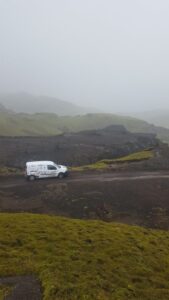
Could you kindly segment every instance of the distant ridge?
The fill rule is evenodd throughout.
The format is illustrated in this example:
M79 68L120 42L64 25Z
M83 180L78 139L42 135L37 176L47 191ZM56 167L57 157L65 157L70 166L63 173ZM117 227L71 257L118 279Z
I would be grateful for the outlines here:
M48 136L66 133L100 129L112 125L123 125L129 132L135 132L155 134L164 142L169 143L169 129L153 125L147 122L133 117L123 116L107 113L92 113L92 109L84 108L65 101L59 100L53 97L41 96L36 96L26 93L20 93L16 94L0 94L0 136Z
M167 110L158 110L148 111L136 113L134 115L135 117L140 118L150 123L153 123L155 125L165 127L169 129L169 110L165 109Z
M3 113L1 112L10 113L15 113L11 110L8 110L4 105L0 103L0 112Z
M97 112L98 111L91 108L84 108L66 101L60 100L54 97L44 96L36 96L28 93L22 92L21 93L11 94L0 94L0 103L6 107L8 109L13 111L17 113L25 113L29 114L40 113L54 113L60 116L67 115L72 115L70 116L89 113L93 112Z
M111 114L92 113L88 114L72 116L59 116L53 113L37 113L33 114L19 113L13 113L6 110L4 112L4 108L1 104L2 112L0 109L0 136L49 136L67 133L99 129L109 126L114 125L123 125L129 132L146 133L155 134L160 139L164 142L169 143L169 129L164 128L155 126L146 122L132 117L122 116Z

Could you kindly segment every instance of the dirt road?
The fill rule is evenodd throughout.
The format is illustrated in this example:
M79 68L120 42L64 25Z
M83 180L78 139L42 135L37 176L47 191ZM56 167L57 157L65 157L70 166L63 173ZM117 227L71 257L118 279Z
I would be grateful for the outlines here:
M5 296L4 300L41 300L42 298L42 293L40 283L34 276L16 276L12 277L8 277L0 278L0 284L3 285L1 286L6 285L11 287L11 292L8 294L10 295Z
M53 182L57 183L66 182L64 183L79 182L88 182L95 181L99 182L128 181L142 180L157 179L169 179L169 171L165 171L147 172L146 171L142 172L135 172L131 171L133 172L114 172L116 173L111 172L87 173L79 173L72 172L69 177L59 180L56 178L45 179L37 180L34 182L30 182L25 179L24 176L17 176L1 177L0 180L0 188L7 188L20 186L36 184L45 184L45 185Z
M147 172L121 172L103 171L101 172L75 173L72 172L69 177L61 180L55 178L49 179L37 180L33 182L26 181L24 177L20 176L0 178L0 212L24 212L56 215L82 219L99 219L107 221L114 221L140 225L156 228L165 229L169 229L169 171Z

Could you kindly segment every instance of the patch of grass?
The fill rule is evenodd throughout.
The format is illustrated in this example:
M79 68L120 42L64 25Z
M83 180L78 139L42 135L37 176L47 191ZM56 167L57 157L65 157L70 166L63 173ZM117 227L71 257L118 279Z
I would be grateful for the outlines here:
M9 294L10 294L10 293L12 289L12 288L6 285L0 285L0 300L4 300L5 297Z
M88 165L76 167L74 167L70 168L74 171L78 171L93 170L105 169L109 166L119 163L126 163L137 162L149 159L154 157L154 153L153 150L144 150L142 151L141 151L130 154L129 155L114 159L104 159L95 163Z
M102 161L106 163L107 161L108 163L113 162L117 163L120 162L132 162L146 160L152 158L153 158L154 155L153 150L145 150L137 152L136 152L123 157L112 160L113 161L104 160Z
M139 227L119 224L106 223L99 221L83 221L43 215L21 214L0 214L0 276L7 276L35 274L41 281L44 294L44 300L120 300L136 299L153 300L159 299L164 300L169 299L169 232L165 231L145 229Z
M8 167L2 166L0 166L0 176L4 176L15 175L23 175L23 171L20 170L20 169Z
M104 169L108 167L108 164L101 161L98 161L98 162L88 165L81 166L75 167L73 167L69 168L73 171L78 171L93 170L100 170Z

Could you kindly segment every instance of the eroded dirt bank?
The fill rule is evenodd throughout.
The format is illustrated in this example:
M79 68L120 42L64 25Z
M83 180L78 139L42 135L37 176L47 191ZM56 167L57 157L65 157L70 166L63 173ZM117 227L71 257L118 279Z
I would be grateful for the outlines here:
M107 221L116 221L131 224L136 224L150 227L168 229L169 225L169 172L160 171L162 172L136 172L104 173L96 174L92 173L86 174L73 174L67 179L60 181L55 179L39 180L32 183L25 181L23 177L0 178L0 212L28 212L53 214L66 216L74 218L87 219L99 219Z

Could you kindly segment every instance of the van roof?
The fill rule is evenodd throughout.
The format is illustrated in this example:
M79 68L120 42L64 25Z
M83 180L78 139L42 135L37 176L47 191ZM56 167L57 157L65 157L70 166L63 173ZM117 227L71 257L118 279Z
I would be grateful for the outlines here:
M32 162L27 162L26 164L27 166L32 165L39 165L44 164L42 165L54 164L54 162L50 161L30 161Z

